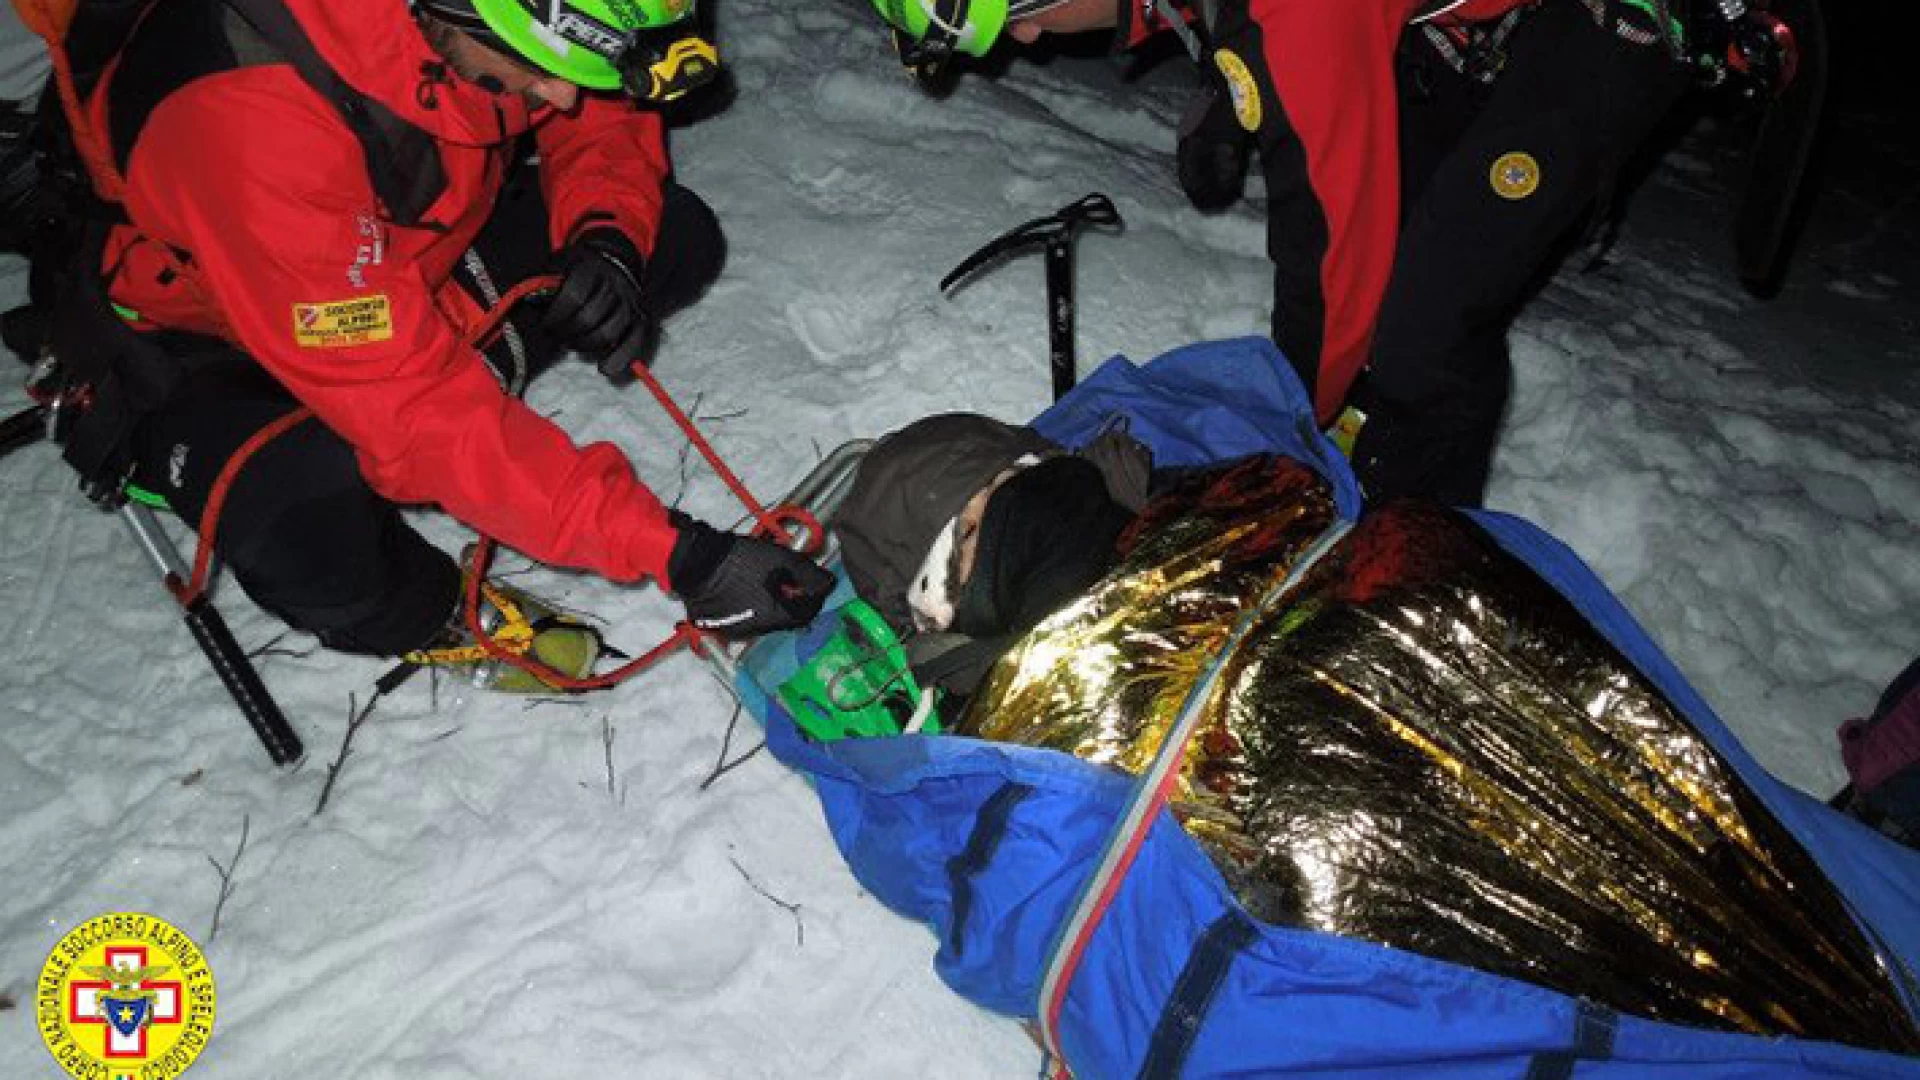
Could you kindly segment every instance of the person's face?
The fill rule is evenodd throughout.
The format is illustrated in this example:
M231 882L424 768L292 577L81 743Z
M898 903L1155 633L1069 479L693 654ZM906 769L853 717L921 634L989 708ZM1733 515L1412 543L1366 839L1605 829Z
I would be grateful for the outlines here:
M1074 33L1112 27L1118 23L1117 3L1126 0L1065 0L1065 2L1027 17L1011 21L1007 24L1006 33L1021 44L1032 44L1044 33Z
M518 95L531 107L549 106L563 112L574 109L581 89L575 84L547 73L495 50L453 27L426 16L421 25L429 42L439 52L457 76L501 93Z

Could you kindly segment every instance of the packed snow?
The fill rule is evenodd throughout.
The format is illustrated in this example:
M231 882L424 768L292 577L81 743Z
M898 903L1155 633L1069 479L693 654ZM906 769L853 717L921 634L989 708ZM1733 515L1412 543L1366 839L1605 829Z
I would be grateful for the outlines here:
M195 1077L1031 1076L1040 1058L1019 1024L968 1005L936 979L933 936L866 897L838 859L808 785L763 753L712 776L757 743L759 731L697 659L684 655L611 692L576 698L503 699L451 680L416 677L367 713L320 814L315 809L350 720L388 665L325 652L254 608L230 581L218 600L309 748L300 768L271 768L121 524L84 502L53 449L38 445L0 460L0 714L0 1076L57 1076L34 1028L31 988L47 952L67 929L104 911L143 910L175 922L205 945L221 992L216 1032ZM1731 140L1709 124L1679 140L1633 203L1622 238L1600 269L1568 264L1513 331L1518 384L1488 501L1559 534L1594 566L1764 764L1821 798L1844 782L1832 733L1920 648L1920 378L1912 201L1876 183L1907 160L1874 160L1824 202L1784 297L1766 306L1738 290L1725 241ZM726 274L701 304L674 320L656 370L757 493L774 499L832 447L947 409L1026 420L1049 400L1040 259L1014 260L947 299L934 283L980 242L1097 189L1113 197L1127 226L1078 243L1081 370L1116 352L1142 361L1192 340L1265 332L1270 286L1257 178L1248 203L1214 218L1190 210L1171 177L1172 128L1188 82L1177 61L1138 75L1091 52L1014 61L933 101L903 78L868 4L734 0L719 9L719 40L739 85L732 107L674 134L680 177L716 207L731 238ZM537 382L529 399L581 438L619 443L663 497L720 522L740 513L643 391L613 391L584 364ZM655 592L537 568L507 555L515 582L593 616L631 653L666 635L675 609ZM8 9L0 18L0 92L22 97L37 81L36 53ZM0 261L0 302L24 298L24 268ZM421 528L453 550L468 534L426 513ZM0 378L0 416L26 405L19 378Z

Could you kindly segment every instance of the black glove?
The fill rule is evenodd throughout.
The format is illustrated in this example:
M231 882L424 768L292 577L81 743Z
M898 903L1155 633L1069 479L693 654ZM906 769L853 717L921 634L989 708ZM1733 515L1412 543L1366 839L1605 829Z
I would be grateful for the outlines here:
M1241 197L1251 149L1251 135L1241 127L1232 107L1231 98L1223 86L1210 86L1190 107L1180 125L1176 156L1178 179L1183 190L1197 209L1210 212L1226 209Z
M629 376L633 362L650 363L657 322L645 304L646 262L625 234L613 227L596 227L583 232L558 252L557 260L561 283L548 308L542 325L562 344L596 359L598 369L608 378L620 382Z
M682 601L694 626L734 640L806 625L816 616L835 585L835 576L795 550L770 540L722 532L676 511L669 514L680 533L669 559L668 571L672 592Z

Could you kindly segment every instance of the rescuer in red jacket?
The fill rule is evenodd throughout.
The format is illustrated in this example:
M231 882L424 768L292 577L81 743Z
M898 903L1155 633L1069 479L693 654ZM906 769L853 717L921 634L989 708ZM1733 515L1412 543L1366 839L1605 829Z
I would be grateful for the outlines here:
M579 445L508 391L570 349L617 378L650 355L657 320L693 299L720 271L724 241L712 211L672 179L661 117L624 96L673 96L689 53L622 20L686 14L685 0L542 3L538 15L512 0L288 0L267 4L164 0L149 11L90 110L111 133L125 179L126 224L112 231L103 261L113 302L179 364L179 385L138 423L136 483L162 494L187 521L196 522L220 467L253 432L302 404L316 415L269 444L240 474L221 520L219 553L259 604L340 649L404 655L440 639L459 597L459 568L403 521L399 506L431 503L533 558L630 583L651 578L675 593L698 625L737 637L804 622L819 608L832 576L778 544L722 532L665 509L612 444ZM468 343L487 303L538 271L562 276L550 302L523 305L485 358ZM268 27L277 10L293 27Z
M1353 453L1356 472L1372 500L1416 493L1462 506L1480 502L1508 388L1507 326L1536 278L1688 83L1675 26L1661 0L872 0L894 28L908 65L924 68L958 52L982 56L1002 34L1029 44L1042 35L1117 26L1122 47L1165 29L1180 35L1219 92L1181 125L1181 184L1203 210L1235 200L1251 150L1257 149L1267 188L1269 253L1275 267L1272 336L1310 387L1322 423L1333 422L1365 369L1364 390L1354 402L1369 415Z

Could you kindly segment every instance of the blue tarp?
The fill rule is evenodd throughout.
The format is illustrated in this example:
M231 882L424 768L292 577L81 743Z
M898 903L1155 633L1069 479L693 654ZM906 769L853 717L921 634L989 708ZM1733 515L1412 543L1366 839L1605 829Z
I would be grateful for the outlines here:
M1085 953L1061 1013L1060 1037L1065 1059L1079 1077L1317 1075L1419 1077L1669 1077L1795 1075L1920 1077L1920 1061L1815 1041L1725 1034L1638 1019L1522 982L1364 942L1255 922L1246 915L1204 852L1163 811ZM952 736L911 736L820 745L806 742L767 691L790 674L811 637L805 632L766 638L746 655L737 691L767 726L769 745L781 760L813 777L829 827L854 874L875 897L939 935L936 969L954 990L984 1007L1030 1019L1050 950L1133 787L1131 778L1059 753ZM1361 497L1343 458L1316 429L1307 397L1270 341L1252 338L1188 346L1140 367L1116 356L1033 424L1069 447L1079 445L1121 416L1162 465L1196 464L1258 452L1282 453L1312 465L1331 481L1341 514L1357 517ZM1565 546L1523 520L1490 512L1478 518L1497 540L1559 590L1677 706L1812 853L1900 974L1920 970L1920 853L1905 849L1779 782L1763 770L1589 569Z

